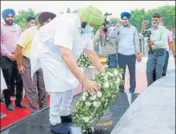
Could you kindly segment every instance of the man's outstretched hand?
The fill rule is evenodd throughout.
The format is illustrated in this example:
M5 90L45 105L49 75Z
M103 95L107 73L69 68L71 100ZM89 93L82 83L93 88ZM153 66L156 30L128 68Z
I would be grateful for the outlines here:
M100 88L96 82L91 80L90 80L86 79L88 80L85 80L83 84L83 88L91 94L96 94L96 93L99 89Z

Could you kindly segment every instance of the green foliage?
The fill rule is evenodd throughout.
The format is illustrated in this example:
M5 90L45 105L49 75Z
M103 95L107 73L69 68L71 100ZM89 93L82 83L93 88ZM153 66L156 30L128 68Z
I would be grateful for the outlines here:
M146 19L150 21L150 25L148 26L151 26L151 18L153 14L154 13L158 12L159 13L164 17L165 25L168 28L175 28L175 10L175 6L170 5L166 5L158 8L147 11L146 11L143 9L136 9L131 11L132 17L131 15L130 23L136 27L139 32L141 28L141 24L144 19ZM33 16L35 17L39 15L32 10L34 9L28 9L27 11L23 10L19 11L17 16L15 18L15 23L19 24L23 30L24 29L26 28L26 17L29 16ZM100 26L96 26L94 29L94 34L98 30Z
M130 23L138 29L136 30L140 30L141 26L142 19L143 21L145 18L145 14L146 14L144 9L138 10L140 9L136 9L132 11L131 10L132 17L131 15Z
M28 16L37 17L38 14L33 11L32 9L28 9L27 11L23 10L22 10L17 13L19 14L15 16L15 18L14 22L19 25L20 25L20 27L24 30L26 27L26 19Z
M142 21L145 19L149 20L150 22L149 28L151 25L151 19L153 14L156 13L160 13L163 18L164 16L164 21L165 21L164 25L168 28L174 28L175 26L175 6L165 5L167 6L164 6L154 9L146 11L143 9L139 10L139 9L132 10L131 12L132 16L130 20L130 23L136 27L139 32L140 30Z
M175 11L175 6L171 6L167 5L168 6L164 6L153 10L153 12L151 9L152 15L155 11L156 12L160 13L163 18L164 16L164 23L165 21L164 25L168 28L172 28L175 27L175 14L176 16Z
M88 57L85 53L82 53L77 62L78 66L81 67L87 68L92 65L91 64L91 63Z

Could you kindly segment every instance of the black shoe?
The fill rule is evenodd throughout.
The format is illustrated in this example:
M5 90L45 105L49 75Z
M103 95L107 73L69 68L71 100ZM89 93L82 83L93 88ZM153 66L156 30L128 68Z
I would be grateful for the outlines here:
M72 115L71 114L67 116L61 116L61 122L64 123L72 123Z
M61 123L55 125L51 125L51 131L56 134L70 134L70 128L67 126Z
M14 111L16 109L11 105L13 104L11 104L6 107L9 111Z
M0 103L4 103L5 102L4 98L0 98Z
M27 108L27 106L25 106L22 102L20 103L16 103L16 107L23 108Z
M119 92L124 93L124 89L120 89Z

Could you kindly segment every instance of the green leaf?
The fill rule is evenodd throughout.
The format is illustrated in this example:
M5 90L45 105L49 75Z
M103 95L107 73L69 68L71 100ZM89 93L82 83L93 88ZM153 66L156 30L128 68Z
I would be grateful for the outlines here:
M36 17L39 15L32 10L34 9L28 9L27 11L23 10L21 10L17 13L19 14L15 16L15 18L14 22L19 25L22 29L23 31L26 27L26 17L31 16ZM36 22L37 24L37 19Z

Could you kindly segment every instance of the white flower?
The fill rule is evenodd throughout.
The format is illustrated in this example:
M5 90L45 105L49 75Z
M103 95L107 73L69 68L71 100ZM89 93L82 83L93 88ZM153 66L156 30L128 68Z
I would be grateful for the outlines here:
M89 117L83 117L83 120L87 123L89 121Z
M102 94L99 90L97 93L97 97L101 98L102 96Z
M96 107L97 106L97 102L95 102L97 101L93 102L93 106Z
M82 98L83 102L84 101L86 100L86 96L83 95Z
M97 107L98 107L102 104L100 102L97 102Z
M119 78L122 79L122 74L119 74Z
M115 75L118 75L118 71L116 69L114 72Z
M120 82L120 78L117 78L116 83L119 84Z
M107 101L104 105L105 106L109 105L108 104Z
M113 73L107 72L107 76L108 75L112 77L115 75L111 74Z
M107 82L108 78L108 75L105 75L104 77L104 81L105 79Z
M99 83L98 82L98 86L101 87L101 84Z
M96 99L96 95L94 95L90 97L90 100L95 100Z
M87 92L83 92L83 96L86 96L87 98L88 94Z
M93 103L94 108L95 107L98 107L102 104L100 102L96 101L94 102Z
M90 102L86 102L85 105L89 107L91 106L91 103Z
M104 77L106 77L104 76L106 75L104 71L102 74L101 72L101 76Z
M109 88L109 84L110 83L106 82L103 84L103 88L106 88L104 89Z

